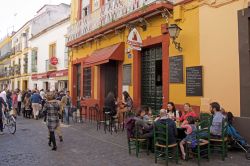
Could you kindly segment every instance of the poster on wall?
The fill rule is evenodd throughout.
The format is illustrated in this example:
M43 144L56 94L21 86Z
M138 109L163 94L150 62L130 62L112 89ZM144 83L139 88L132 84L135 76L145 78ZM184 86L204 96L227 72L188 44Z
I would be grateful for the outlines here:
M203 96L203 67L201 66L194 66L192 67L187 67L186 70L186 96Z
M169 57L170 73L170 83L183 83L183 55L177 55L179 56L175 56Z

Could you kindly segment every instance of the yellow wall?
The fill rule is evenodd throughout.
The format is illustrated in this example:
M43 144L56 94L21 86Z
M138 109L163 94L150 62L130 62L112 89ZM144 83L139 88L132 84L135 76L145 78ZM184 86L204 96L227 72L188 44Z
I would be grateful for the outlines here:
M206 6L200 7L200 53L201 63L204 67L204 75L205 73L204 82L204 97L206 101L217 101L224 107L226 111L232 111L236 116L240 116L240 92L239 69L239 61L238 38L238 25L237 10L243 9L243 0L241 0L218 8L214 8Z
M183 52L179 52L175 48L171 41L169 52L170 56L183 55L184 59L184 65L183 69L184 73L184 84L170 84L169 94L170 100L178 104L182 104L188 102L192 105L196 105L201 106L201 111L208 111L209 102L213 101L217 101L228 111L232 111L235 115L239 115L240 111L240 99L239 70L238 33L237 10L242 9L243 5L243 0L241 0L216 8L209 7L203 3L205 1L196 1L180 6L179 13L174 14L182 19L176 22L171 17L168 24L177 23L182 29L179 37L177 40L183 48ZM117 36L113 33L95 42L89 42L77 48L73 48L73 51L71 55L73 60L91 55L94 50L106 47L119 42L126 42L129 31L127 29ZM202 65L204 68L203 85L203 97L186 97L186 82L185 75L186 67ZM143 40L149 36L153 37L161 35L161 24L166 23L166 20L159 16L148 19L147 20L149 24L147 31L143 31L141 28L137 28L142 37ZM72 0L73 10L72 21L77 15L77 0ZM95 80L94 97L97 98L97 66L95 69ZM128 59L125 49L125 59L124 64L133 63L133 58ZM129 88L130 93L133 97L133 84ZM71 73L69 70L69 78L71 81ZM69 86L72 86L70 81Z
M187 97L186 94L186 71L185 73L186 67L193 66L197 66L200 64L199 45L199 10L200 9L196 8L192 10L185 11L184 9L193 5L193 3L182 6L181 7L181 20L177 22L173 22L173 20L170 20L170 24L173 23L177 23L177 24L182 30L177 40L177 41L181 43L181 48L182 46L184 51L180 52L176 49L175 48L173 43L172 45L172 39L169 41L171 42L170 47L169 54L170 56L183 55L183 61L184 65L183 69L184 77L184 83L182 84L170 84L170 101L172 101L177 104L183 104L187 102L191 104L192 105L200 106L200 97Z

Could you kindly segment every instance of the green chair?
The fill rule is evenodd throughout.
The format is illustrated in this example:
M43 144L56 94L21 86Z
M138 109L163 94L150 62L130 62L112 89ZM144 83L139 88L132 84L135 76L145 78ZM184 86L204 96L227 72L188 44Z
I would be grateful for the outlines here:
M129 154L131 154L131 151L134 150L136 151L136 157L138 157L140 152L140 150L143 145L146 146L147 155L149 155L149 144L148 140L144 138L140 138L139 129L139 124L138 126L136 122L135 124L135 136L130 138L128 138L128 144Z
M216 151L220 153L223 161L224 161L226 156L227 156L228 148L228 136L227 131L228 125L226 119L223 119L222 124L222 130L221 134L222 132L221 138L212 138L210 139L211 143L211 147L212 151Z
M154 136L154 145L155 159L155 163L157 163L157 159L159 158L165 160L166 164L167 165L168 165L169 155L174 158L176 162L178 165L178 160L179 156L178 151L178 145L177 143L169 145L168 142L168 125L158 123L154 123L154 130L153 128Z
M200 121L207 120L207 119L211 119L211 114L207 113L200 113Z
M186 148L187 156L187 160L188 160L191 154L197 158L198 165L200 165L200 162L201 158L207 158L208 162L210 158L210 132L211 120L209 119L206 120L204 120L199 123L198 123L197 127L196 136L196 147L194 148L190 147L192 146L192 142L188 142Z

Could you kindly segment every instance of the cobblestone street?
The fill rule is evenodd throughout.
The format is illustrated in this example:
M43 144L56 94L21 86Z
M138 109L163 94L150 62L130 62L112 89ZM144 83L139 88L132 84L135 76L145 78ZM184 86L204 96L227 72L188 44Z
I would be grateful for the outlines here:
M128 156L127 143L125 133L119 132L116 134L110 135L109 133L105 134L103 130L99 131L96 131L96 123L87 123L68 126L62 125L62 128L65 142L61 143L57 139L58 149L56 152L50 150L47 144L47 128L41 121L29 120L18 118L17 123L17 132L13 135L7 133L5 129L5 134L0 136L0 166L43 166L86 166L117 166L121 165L140 166L147 166L154 165L153 153L149 157L145 154L141 153L138 159L134 155ZM210 162L202 161L202 165L226 165L230 166L237 165L250 165L250 162L245 159L244 154L239 152L235 153L230 152L229 156L224 163L217 157L214 154ZM184 162L181 160L180 165L196 165L195 161ZM163 165L162 161L157 165ZM169 165L176 165L172 163Z

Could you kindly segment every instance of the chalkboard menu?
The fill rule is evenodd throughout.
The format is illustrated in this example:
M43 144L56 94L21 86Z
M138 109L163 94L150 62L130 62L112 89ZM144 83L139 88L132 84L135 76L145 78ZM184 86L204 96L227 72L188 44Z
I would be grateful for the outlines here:
M169 57L170 71L170 83L183 83L183 57L184 56L181 55L177 56Z
M195 66L193 67L187 67L186 70L186 96L203 96L203 70L202 66Z

